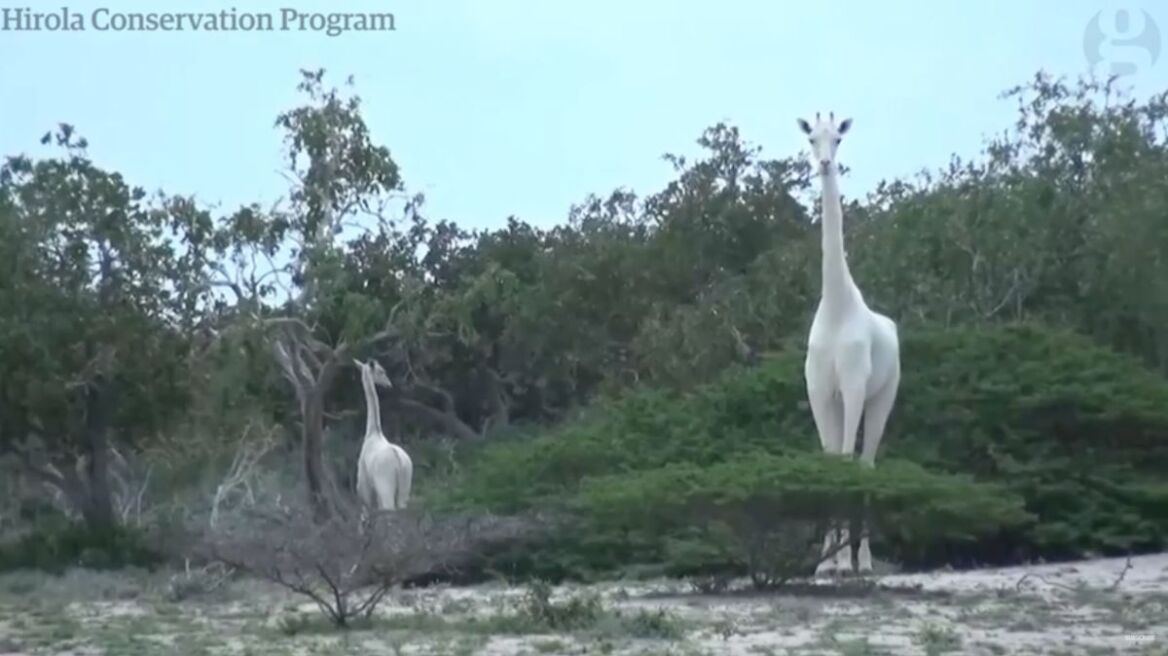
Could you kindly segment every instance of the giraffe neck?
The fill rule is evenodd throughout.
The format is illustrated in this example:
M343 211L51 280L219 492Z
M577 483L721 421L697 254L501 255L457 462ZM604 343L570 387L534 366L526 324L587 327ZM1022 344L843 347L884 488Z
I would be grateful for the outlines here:
M838 182L838 170L833 166L821 175L822 185L822 285L821 290L822 302L830 308L843 308L855 301L855 286L847 264L843 234L842 208Z
M365 437L368 439L373 436L381 436L382 432L379 402L376 392L375 385L370 374L362 370L362 380L365 396L367 411L366 432Z

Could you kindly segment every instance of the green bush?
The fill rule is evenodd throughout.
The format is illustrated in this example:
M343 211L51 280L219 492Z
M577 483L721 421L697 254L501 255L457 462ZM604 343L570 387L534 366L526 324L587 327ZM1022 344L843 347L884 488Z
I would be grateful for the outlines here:
M698 573L705 575L745 571L759 588L777 586L794 577L810 574L819 560L823 534L829 521L851 522L865 509L873 531L891 534L897 541L919 548L932 542L958 541L1026 524L1031 518L1023 509L1023 500L997 485L975 483L966 476L930 474L911 462L888 461L876 470L823 454L774 455L760 452L740 454L736 459L705 467L689 464L672 465L636 474L615 475L586 481L578 508L591 522L592 530L621 530L642 535L645 541L659 540L675 574Z
M911 461L935 473L968 474L977 482L998 483L1021 498L1035 521L965 540L916 541L886 533L881 555L911 567L942 564L1001 563L1159 549L1168 544L1168 428L1168 381L1136 362L1069 332L1035 325L1021 324L950 329L927 327L902 330L903 382L877 463L877 472L889 471L893 460ZM508 512L535 507L573 512L587 480L602 477L608 482L677 464L709 468L751 453L782 455L819 450L802 380L802 353L792 349L754 368L733 368L715 381L685 393L648 389L590 407L581 417L535 439L498 441L465 452L460 477L433 500L435 504ZM662 562L666 556L659 541L643 541L635 534L592 533L580 528L500 569L539 571L543 577L610 569L629 562Z
M1168 542L1168 432L1168 382L1133 359L1098 346L1071 332L1025 324L1000 327L913 331L904 337L904 376L900 398L882 456L906 458L938 471L967 472L979 480L1001 481L1026 499L1028 511L1039 517L1035 525L968 548L933 555L937 558L1001 562L1040 557L1048 559L1160 549Z
M557 506L576 492L584 479L623 472L648 470L675 463L714 464L746 451L819 450L809 415L802 400L785 403L781 399L799 399L803 396L802 361L786 355L763 368L747 369L735 368L715 382L687 393L645 388L622 398L594 405L576 419L533 439L499 440L463 453L463 476L435 499L436 503L511 512L536 505ZM802 405L798 414L785 409Z

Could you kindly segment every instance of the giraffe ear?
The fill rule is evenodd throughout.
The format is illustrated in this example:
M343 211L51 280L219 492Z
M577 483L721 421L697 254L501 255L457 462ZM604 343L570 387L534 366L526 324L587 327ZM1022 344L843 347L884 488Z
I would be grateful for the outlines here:
M797 123L800 128L804 133L809 134L813 131L809 123L805 120L801 118L797 118Z
M838 131L841 135L847 132L850 127L852 122L852 118L849 118L842 120L838 127Z
M363 364L359 359L353 358L353 363L359 368L363 368Z

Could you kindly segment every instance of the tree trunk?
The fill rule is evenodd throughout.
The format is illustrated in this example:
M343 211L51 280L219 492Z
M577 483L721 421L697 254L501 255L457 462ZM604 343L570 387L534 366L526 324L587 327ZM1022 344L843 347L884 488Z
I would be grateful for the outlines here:
M113 506L108 487L103 489L99 486L90 486L87 490L86 499L81 511L84 522L90 531L96 533L106 533L116 530L119 526L119 521L113 510Z
M90 456L86 455L75 459L57 458L50 468L39 467L31 464L27 465L28 470L39 477L43 481L56 488L64 495L69 507L80 515L85 525L90 531L99 533L113 531L119 524L113 508L112 493L108 485L94 484L96 467L108 467L108 458L101 464L95 467Z
M302 447L308 493L308 500L314 516L320 522L331 516L332 510L328 492L327 475L323 460L323 399L318 387L306 396L306 402L303 410L302 437Z
M87 493L81 512L88 527L95 532L114 531L118 523L114 508L109 479L109 430L115 403L114 380L109 376L115 354L114 348L101 342L87 341L85 350L97 369L84 388L84 404L85 414L81 438L82 448L86 458L86 469L83 487ZM100 278L98 284L98 298L100 307L106 308L116 303L117 285L119 276L108 244L102 244L100 251Z
M112 406L112 386L103 374L98 374L86 390L86 415L82 439L84 452L85 476L79 487L84 497L80 511L89 529L95 532L107 532L117 528L118 519L115 513L109 475L110 449L108 437L109 417Z

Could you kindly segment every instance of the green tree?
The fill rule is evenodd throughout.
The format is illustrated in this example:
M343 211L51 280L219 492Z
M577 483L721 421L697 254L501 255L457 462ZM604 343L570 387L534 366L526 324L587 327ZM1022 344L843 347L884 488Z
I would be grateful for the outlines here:
M163 199L153 207L147 205L145 191L128 186L119 175L99 168L85 154L86 143L66 124L43 138L63 148L64 156L35 161L25 157L9 157L0 169L0 230L6 250L0 282L0 359L7 369L0 383L0 448L17 455L28 471L61 491L92 530L109 530L118 524L109 476L112 442L134 445L153 438L184 405L190 392L184 369L191 348L190 331L199 324L202 294L198 251L204 246L212 226L187 211L185 203Z
M1032 319L1065 325L1168 371L1168 224L1163 220L1168 190L1168 91L1139 102L1116 88L1113 81L1070 83L1039 73L1032 81L1009 90L1003 97L1018 102L1018 117L1013 129L991 139L979 161L954 160L948 168L913 181L883 183L855 220L849 214L849 243L856 274L870 297L903 322L934 321L949 325Z

